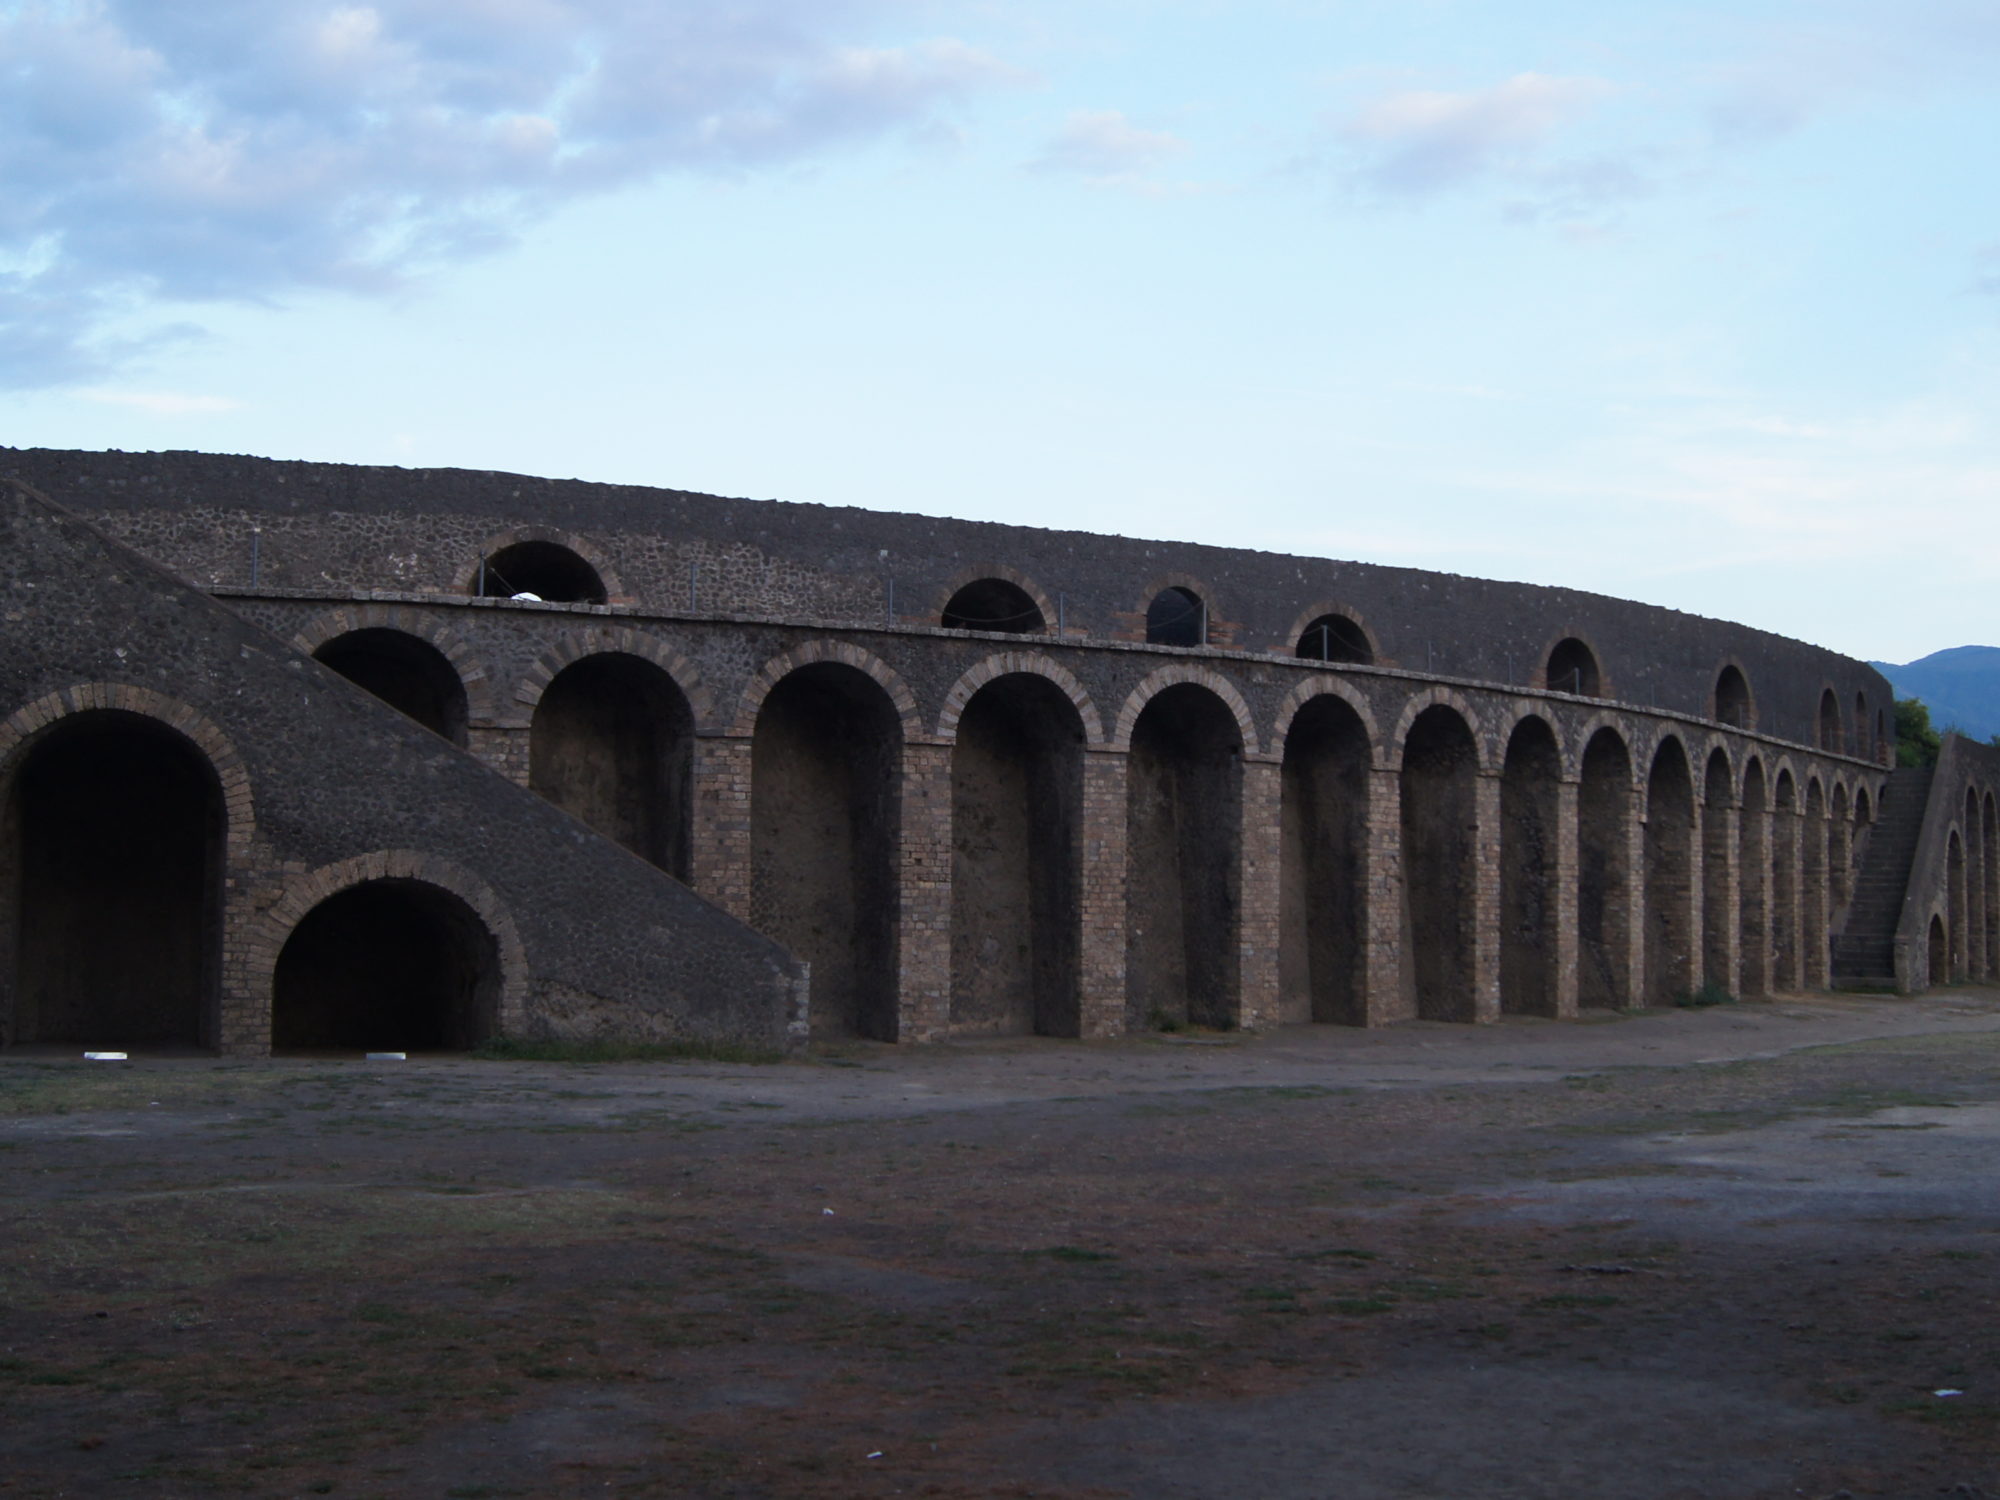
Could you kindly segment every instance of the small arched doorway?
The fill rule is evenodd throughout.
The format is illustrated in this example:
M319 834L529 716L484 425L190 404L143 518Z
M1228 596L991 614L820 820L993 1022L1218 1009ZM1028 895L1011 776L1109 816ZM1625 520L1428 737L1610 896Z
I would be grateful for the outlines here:
M1207 642L1207 612L1205 602L1191 590L1177 585L1159 591L1147 605L1145 639L1150 644L1184 647L1199 647Z
M1717 721L1733 728L1746 729L1754 727L1754 705L1749 685L1744 674L1737 666L1731 664L1723 667L1718 675L1714 695L1714 716Z
M182 734L142 714L100 709L64 718L32 742L15 773L6 803L7 836L14 852L14 1012L8 1034L15 1043L63 1043L122 1048L214 1045L220 957L224 813L221 785L207 757Z
M1548 690L1586 697L1601 696L1601 675L1595 652L1582 640L1572 637L1561 640L1552 648L1545 667L1544 685Z
M1631 849L1632 775L1630 755L1620 735L1606 727L1593 734L1582 759L1578 799L1577 916L1579 1002L1585 1005L1623 1009L1632 1003Z
M1694 807L1691 768L1680 740L1669 737L1660 744L1649 772L1644 833L1645 955L1645 997L1647 1005L1668 1005L1691 991L1694 961L1693 852Z
M1560 752L1551 727L1538 716L1525 717L1510 735L1501 778L1501 850L1500 895L1501 945L1500 997L1502 1013L1554 1016L1558 1010L1557 967L1558 857L1561 766Z
M1022 634L1043 634L1047 628L1043 611L1025 589L1005 579L988 577L976 580L957 589L943 609L940 623L944 628Z
M497 1028L500 979L497 945L489 929L459 896L427 882L392 877L356 884L321 901L294 927L278 956L273 980L272 1045L279 1050L405 1051L465 1050L491 1037Z
M349 632L324 643L313 653L315 659L425 727L463 748L466 742L467 701L463 680L449 659L431 643L406 632L388 628L369 628Z
M1435 703L1418 714L1404 740L1401 780L1405 952L1410 954L1415 1011L1420 1018L1447 1021L1475 1020L1473 902L1477 868L1477 750L1470 728L1457 710Z
M510 545L481 559L475 575L474 592L483 597L514 598L526 595L544 602L603 604L607 593L598 571L576 551L548 540L524 540Z
M1369 797L1370 748L1366 726L1353 707L1336 695L1314 696L1296 712L1286 732L1282 765L1280 936L1281 1019L1364 1025L1368 897L1365 869Z
M1295 646L1295 657L1329 663L1354 664L1373 664L1374 654L1367 635L1356 621L1342 614L1331 613L1317 617L1302 632Z

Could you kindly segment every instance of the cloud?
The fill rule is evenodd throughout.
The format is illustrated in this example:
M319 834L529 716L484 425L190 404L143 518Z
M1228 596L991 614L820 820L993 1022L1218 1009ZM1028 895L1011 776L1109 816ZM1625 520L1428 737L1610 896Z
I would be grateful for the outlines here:
M1029 165L1031 171L1050 173L1071 173L1102 182L1129 180L1188 150L1187 142L1171 133L1141 129L1131 124L1122 112L1114 110L1073 110L1060 130Z
M1014 78L992 57L951 38L883 43L911 6L904 0L342 0L23 0L0 10L0 386L57 384L117 366L145 341L108 336L115 319L160 301L270 301L307 288L381 291L429 268L492 251L565 202L671 172L740 173L798 161L842 145L933 131L958 99Z
M1601 79L1521 73L1487 89L1458 93L1418 90L1385 94L1347 115L1339 132L1360 153L1359 180L1373 189L1392 196L1419 196L1457 187L1494 173L1520 169L1564 127L1614 90Z

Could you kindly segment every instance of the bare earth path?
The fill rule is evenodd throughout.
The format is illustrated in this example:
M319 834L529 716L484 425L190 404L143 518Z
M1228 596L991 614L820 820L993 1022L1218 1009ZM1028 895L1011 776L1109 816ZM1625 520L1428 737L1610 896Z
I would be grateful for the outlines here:
M1262 1037L862 1048L783 1065L151 1060L124 1065L11 1053L0 1064L0 1495L1339 1497L2000 1496L2000 991L1962 989L1915 1001L1848 997L1490 1028L1293 1029Z

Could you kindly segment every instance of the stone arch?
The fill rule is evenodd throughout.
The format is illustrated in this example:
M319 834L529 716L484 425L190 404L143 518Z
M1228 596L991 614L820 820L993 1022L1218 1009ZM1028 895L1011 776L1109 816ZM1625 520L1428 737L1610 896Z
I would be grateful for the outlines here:
M553 547L573 555L593 572L601 598L579 602L613 603L629 601L612 562L605 550L584 536L555 527L531 524L513 527L488 537L461 571L456 591L476 597L508 597L490 593L494 582L488 577L485 590L480 585L492 558L519 547Z
M1739 901L1739 956L1740 992L1744 997L1768 995L1772 986L1771 953L1769 784L1763 758L1753 754L1747 756L1738 779L1738 876L1741 886Z
M1755 730L1757 722L1756 702L1747 673L1739 660L1733 657L1725 659L1718 669L1709 702L1711 720L1741 730Z
M1612 710L1601 710L1591 714L1569 735L1567 742L1571 757L1565 763L1565 775L1573 780L1582 778L1583 760L1591 745L1601 733L1608 731L1636 766L1639 757L1635 750L1635 738L1625 717ZM1637 785L1635 770L1633 788L1636 793Z
M947 628L995 631L1014 634L1053 635L1057 633L1058 609L1043 589L1030 577L1016 568L1001 563L987 563L961 569L933 593L930 617ZM985 625L972 623L954 625L948 620L953 604L961 593L989 581L997 582L1020 594L1033 609L1035 618L1028 622Z
M1283 641L1272 650L1277 654L1310 660L1330 661L1336 664L1377 665L1383 661L1379 639L1360 612L1349 605L1324 599L1296 615ZM1332 633L1325 644L1332 654L1323 657L1307 637L1321 622L1328 622ZM1329 623L1344 620L1348 629L1345 633ZM1346 635L1347 654L1342 654L1342 634Z
M1576 629L1566 629L1550 636L1539 655L1540 669L1536 686L1545 690L1583 698L1606 699L1616 696L1601 652L1585 633Z
M1189 664L1176 664L1161 667L1148 674L1128 695L1120 710L1110 741L1111 749L1130 750L1134 726L1154 697L1175 686L1189 684L1204 688L1219 697L1235 718L1242 743L1242 753L1247 757L1259 754L1258 741L1251 712L1241 693L1225 675L1211 667Z
M1173 572L1160 575L1149 584L1138 600L1136 618L1140 623L1139 638L1149 643L1171 645L1192 649L1212 644L1213 626L1217 613L1215 595L1206 583L1186 573ZM1182 612L1164 597L1174 593L1182 594L1194 610L1192 614ZM1176 639L1165 639L1169 626Z
M1273 756L1283 756L1292 725L1300 711L1317 697L1336 697L1353 710L1366 733L1371 765L1381 766L1383 738L1367 697L1340 680L1314 676L1299 681L1280 703L1268 743Z
M1582 747L1578 758L1577 951L1579 1003L1620 1009L1634 1003L1634 959L1636 934L1632 920L1632 889L1640 872L1634 870L1633 829L1637 791L1634 779L1634 757L1623 731L1607 719L1579 738Z
M339 607L313 619L291 638L291 644L305 655L316 657L320 649L341 637L369 630L396 631L422 640L437 650L457 673L465 699L466 718L470 725L491 725L495 711L493 687L487 667L463 635L412 607L378 603L357 603Z
M1734 955L1739 904L1736 887L1738 872L1733 866L1733 819L1740 817L1733 766L1724 747L1714 743L1708 751L1698 795L1701 801L1702 947L1699 977L1703 985L1717 987L1733 995L1739 990Z
M1366 1024L1365 979L1371 895L1367 878L1367 845L1375 732L1359 696L1341 690L1292 695L1282 711L1274 745L1280 753L1280 1020Z
M1827 837L1827 871L1829 926L1836 934L1844 925L1844 915L1851 901L1853 870L1852 805L1848 787L1844 779L1834 778L1828 804Z
M1500 1007L1503 1013L1553 1016L1559 1013L1558 954L1560 799L1563 760L1560 741L1550 717L1532 712L1518 715L1509 733L1502 765L1500 796Z
M491 1034L519 1034L525 1022L530 976L526 950L517 925L504 902L486 882L454 862L413 849L385 849L345 858L288 879L278 900L258 918L255 931L245 946L247 992L262 999L266 1038L273 1034L279 961L289 941L311 914L342 893L383 882L438 889L457 899L482 925L492 941L495 972L488 1003Z
M1803 988L1822 988L1830 958L1829 935L1829 854L1828 803L1822 778L1812 774L1806 781L1800 830L1800 983Z
M1403 751L1412 728L1419 717L1433 707L1449 708L1462 719L1471 734L1476 756L1476 769L1483 772L1493 770L1493 754L1480 719L1467 697L1457 690L1439 685L1422 689L1406 700L1393 733L1381 744L1385 769L1401 770Z
M1771 896L1772 962L1772 988L1783 994L1801 988L1799 869L1800 837L1800 797L1797 778L1788 757L1780 757L1772 779Z
M1670 1004L1693 988L1698 954L1694 951L1695 813L1693 770L1680 735L1670 732L1660 736L1652 756L1646 787L1646 810L1643 837L1645 932L1644 954L1646 1003L1656 1006Z
M687 701L699 731L715 728L716 700L697 667L685 655L657 637L639 629L609 626L595 630L566 632L535 657L516 685L512 697L515 704L532 712L552 682L564 669L590 656L606 654L630 655L651 663L671 678Z
M1004 652L987 657L966 671L946 694L936 725L936 736L940 742L954 742L965 707L983 687L1002 676L1022 674L1044 678L1069 698L1077 711L1088 743L1103 744L1105 734L1102 716L1087 690L1073 674L1043 652Z
M824 663L850 667L872 679L887 695L899 721L902 738L907 741L921 738L922 729L916 697L900 675L880 658L857 645L817 638L767 661L746 686L739 699L729 733L746 738L753 736L765 701L778 684L800 668Z
M1831 685L1826 685L1820 696L1817 714L1816 741L1817 748L1830 753L1839 754L1844 752L1844 725L1838 696Z
M1400 747L1404 951L1412 956L1413 1010L1422 1019L1469 1021L1477 1019L1475 914L1480 842L1478 823L1479 742L1474 724L1449 703L1439 701L1409 717Z

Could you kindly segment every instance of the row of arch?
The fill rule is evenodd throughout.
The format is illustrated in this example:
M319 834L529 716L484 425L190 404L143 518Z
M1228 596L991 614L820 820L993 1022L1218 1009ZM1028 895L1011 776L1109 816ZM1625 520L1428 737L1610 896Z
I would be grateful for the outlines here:
M1947 834L1945 883L1941 910L1933 911L1926 934L1929 979L1934 983L1956 983L2000 978L2000 808L1992 791L1968 785Z

